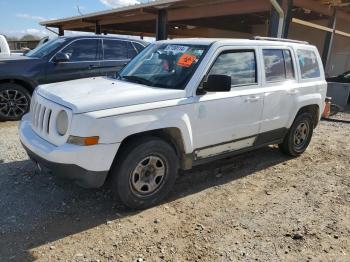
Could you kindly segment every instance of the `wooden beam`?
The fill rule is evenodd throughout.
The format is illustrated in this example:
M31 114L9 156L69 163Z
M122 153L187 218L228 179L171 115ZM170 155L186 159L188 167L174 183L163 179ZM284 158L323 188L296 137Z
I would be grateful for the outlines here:
M245 0L238 0L236 1L229 2L218 4L209 4L193 8L189 8L169 9L168 16L168 21L174 21L190 19L199 19L205 17L214 17L232 15L253 13L266 11L270 10L270 2L266 0L250 0L249 3Z
M305 0L294 0L294 5L300 7L322 14L329 16L332 16L332 8L329 8L329 5L325 5L320 3L319 1ZM346 12L339 10L337 12L337 19L342 19L346 21L350 22L350 14Z
M324 31L328 32L332 32L333 31L332 29L325 26L322 26L314 23L299 19L295 18L293 18L292 21L294 23L300 24L305 26L310 27Z

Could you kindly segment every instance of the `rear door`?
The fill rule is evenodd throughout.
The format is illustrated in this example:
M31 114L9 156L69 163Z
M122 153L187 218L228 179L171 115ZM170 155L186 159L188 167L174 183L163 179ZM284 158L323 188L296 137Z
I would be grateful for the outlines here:
M130 61L130 59L135 53L131 54L131 51L136 52L135 48L131 44L129 41L120 40L116 39L103 39L102 42L103 58L101 70L101 74L107 76L114 77L117 72L126 64Z
M262 59L264 95L264 106L261 129L262 133L270 131L274 131L277 137L280 133L282 136L284 131L283 129L287 127L291 114L296 111L297 97L299 92L298 83L296 77L296 65L293 50L287 47L282 48L280 47L263 47L261 50Z
M90 39L86 38L73 41L58 52L67 54L69 57L69 61L57 63L53 62L53 58L48 64L46 70L46 76L47 82L56 82L97 76L101 74L100 69L100 39Z

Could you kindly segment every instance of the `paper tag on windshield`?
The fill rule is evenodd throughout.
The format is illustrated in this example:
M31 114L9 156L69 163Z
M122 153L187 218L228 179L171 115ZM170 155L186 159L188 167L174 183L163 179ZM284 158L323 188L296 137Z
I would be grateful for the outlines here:
M189 47L185 46L175 45L169 45L163 50L166 52L170 52L170 51L174 53L175 54L179 53L183 53L187 51Z
M196 61L197 57L195 55L187 54L183 54L180 58L177 63L178 66L185 67L191 67L192 64Z

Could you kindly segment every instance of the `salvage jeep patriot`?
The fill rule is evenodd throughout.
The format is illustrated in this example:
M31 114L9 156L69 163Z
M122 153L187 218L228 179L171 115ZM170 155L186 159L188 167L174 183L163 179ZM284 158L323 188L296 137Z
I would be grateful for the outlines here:
M42 167L50 168L52 172L72 179L86 187L100 187L108 180L116 197L128 207L140 209L154 205L164 198L173 186L179 169L187 170L199 164L276 143L284 153L294 156L302 154L308 146L323 109L326 92L326 83L320 57L315 47L303 42L280 40L271 41L261 38L252 40L188 39L154 42L131 61L115 78L99 77L39 86L33 94L30 112L24 116L20 124L20 140L31 158Z

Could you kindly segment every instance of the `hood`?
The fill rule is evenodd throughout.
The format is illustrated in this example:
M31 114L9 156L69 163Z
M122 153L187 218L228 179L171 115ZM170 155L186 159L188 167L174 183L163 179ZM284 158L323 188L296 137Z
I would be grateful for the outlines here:
M45 98L74 110L73 113L80 113L89 112L113 108L142 104L154 102L181 98L185 97L186 93L184 90L165 89L161 88L150 87L142 85L113 79L105 77L99 77L95 78L89 78L38 86L37 93Z
M10 55L6 55L0 56L0 62L3 61L25 61L34 60L38 60L39 58L32 57L28 57L21 54L11 53Z

